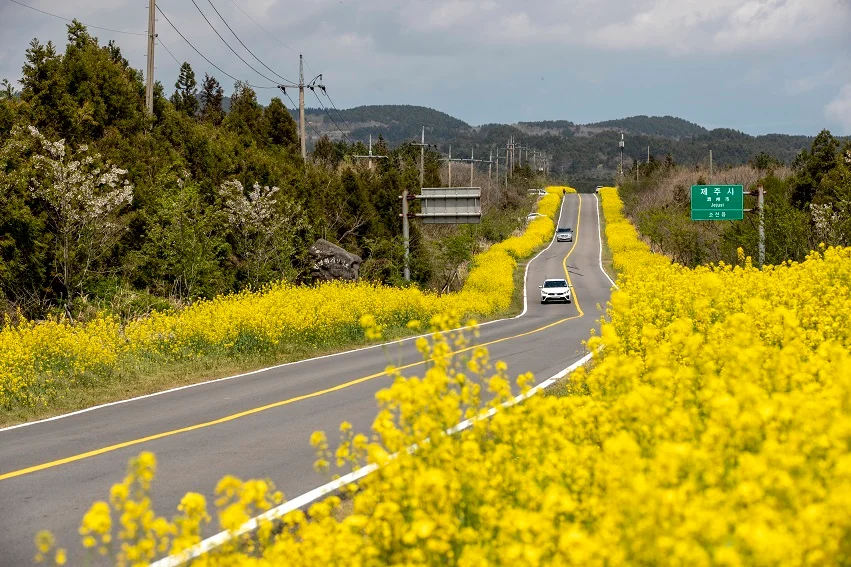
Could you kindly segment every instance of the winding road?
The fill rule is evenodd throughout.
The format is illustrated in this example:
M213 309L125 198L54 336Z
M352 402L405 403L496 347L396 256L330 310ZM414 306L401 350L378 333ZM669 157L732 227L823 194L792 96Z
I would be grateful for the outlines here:
M315 455L307 440L314 430L326 430L332 438L342 420L350 421L356 430L367 431L376 413L375 393L391 383L384 371L389 358L408 375L420 373L422 361L412 339L367 348L285 365L112 404L77 413L0 430L0 566L30 565L34 554L33 538L37 531L50 528L57 537L58 544L69 549L69 563L76 565L80 547L77 529L83 515L94 501L107 499L111 485L123 479L129 458L145 450L157 454L158 468L152 494L156 511L170 518L183 494L189 491L203 492L211 503L215 483L227 473L244 478L271 478L289 499L323 484L329 479L313 471ZM575 227L574 243L553 243L528 264L526 283L527 307L519 317L483 324L477 343L489 347L491 360L505 360L512 375L531 370L540 383L585 355L582 341L587 339L610 295L611 283L599 265L600 244L597 197L586 195L566 195L561 209L559 225ZM574 286L574 303L540 305L538 285L546 278L566 275Z

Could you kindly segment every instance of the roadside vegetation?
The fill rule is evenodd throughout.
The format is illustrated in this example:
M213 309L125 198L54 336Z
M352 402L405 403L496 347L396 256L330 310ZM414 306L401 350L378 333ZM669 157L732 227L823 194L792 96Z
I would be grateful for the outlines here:
M300 157L296 126L284 102L276 98L263 108L250 86L237 83L225 111L223 87L212 77L197 79L188 63L182 67L170 99L157 84L153 117L145 112L142 76L131 68L115 43L102 44L77 22L69 25L65 51L33 39L26 53L21 92L4 82L0 98L0 425L231 373L345 348L364 341L358 322L361 314L374 313L391 337L407 333L405 323L450 308L485 318L507 312L513 283L475 274L475 266L495 261L501 269L513 262L488 251L493 245L524 233L527 212L537 205L527 189L545 184L528 166L511 171L506 186L477 173L473 180L482 186L483 219L480 225L436 226L411 222L411 283L402 279L404 251L398 214L401 189L418 192L420 148L407 143L392 149L378 138L373 166L353 156L368 153L363 144L317 140L306 162ZM308 247L322 237L362 257L359 284L313 284ZM424 185L441 186L450 181L434 148L425 149ZM530 237L540 238L538 222L529 224ZM458 169L452 177L470 178Z
M843 142L824 130L813 141L810 149L802 151L788 168L769 154L760 154L746 165L716 169L711 178L706 167L677 166L669 156L661 162L651 158L650 163L640 163L625 174L621 187L627 213L653 250L687 266L722 262L736 264L738 247L756 259L758 247L758 216L747 212L743 221L690 221L690 186L698 184L743 184L746 190L755 190L760 183L765 187L765 262L777 265L788 260L803 261L809 252L821 245L851 246L851 142ZM745 197L745 208L756 208L756 197Z
M543 215L532 220L521 235L510 237L475 256L461 290L442 294L411 287L396 287L366 282L352 283L332 282L311 286L280 282L269 284L259 291L245 291L195 303L173 312L157 312L125 322L106 312L84 323L56 320L7 324L0 331L0 404L8 422L65 406L63 398L84 404L91 399L82 394L112 384L106 392L128 394L124 382L144 390L150 388L139 376L173 374L173 367L202 370L201 377L207 377L218 361L232 369L234 361L254 362L307 353L324 352L363 342L361 326L365 318L393 337L417 331L416 321L428 321L439 312L468 317L489 317L508 312L514 294L517 260L526 258L551 239L564 187L552 187L538 202L537 211Z
M450 436L443 431L507 400L533 382L528 373L511 380L507 368L463 336L435 334L417 343L430 365L424 377L400 377L378 396L378 414L371 433L357 432L343 422L337 448L319 431L312 436L319 468L337 473L372 462L379 468L351 488L350 514L335 514L341 499L335 496L289 515L198 559L192 565L316 565L320 564L543 565L672 564L689 565L848 564L851 422L846 405L851 396L851 301L846 290L851 277L851 248L820 246L799 262L787 262L759 270L741 250L732 264L688 268L650 250L624 215L616 189L602 189L607 236L620 277L599 336L588 339L594 366L573 373L565 396L534 396ZM180 551L200 540L200 528L211 520L206 500L199 493L186 494L173 521L154 513L149 497L156 471L156 457L147 452L132 461L125 481L113 487L109 502L96 502L80 524L84 548L113 555L117 564L129 564ZM225 477L216 488L215 516L223 529L232 529L284 499L269 482ZM37 539L42 557L55 558L55 542L45 532ZM458 321L439 316L430 321L435 331L453 328ZM367 333L379 331L367 320Z

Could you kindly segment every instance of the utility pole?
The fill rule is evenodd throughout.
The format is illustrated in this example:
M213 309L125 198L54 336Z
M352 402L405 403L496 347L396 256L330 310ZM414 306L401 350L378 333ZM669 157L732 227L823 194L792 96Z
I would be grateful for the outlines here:
M619 143L620 155L620 162L619 177L623 176L624 154L624 149L625 145L623 132L621 135L621 139Z
M425 129L423 125L421 137L421 143L413 143L412 145L421 147L420 161L419 165L420 171L420 182L421 190L424 186L424 160L425 156L424 151L425 146L424 133Z
M508 177L510 168L509 153L509 146L507 146L506 157L505 178L505 185L507 191L508 185Z
M496 162L495 160L496 167L495 176L496 182L497 194L499 195L500 180L499 169L499 163L500 159L499 154L499 149L497 146L496 157Z
M154 57L156 33L155 32L155 20L156 0L149 0L148 40L147 53L146 95L146 107L149 114L153 116L153 101L154 79Z
M650 145L648 145L647 148L647 164L651 163L650 162Z
M473 187L474 185L474 149L471 149L470 168L470 183L469 187Z
M764 188L761 183L758 187L758 200L759 222L759 242L758 257L760 270L763 267L765 259L765 231L764 208Z
M424 126L422 130L421 142L420 147L421 147L420 168L420 181L421 189L424 185L424 150L425 146L424 137Z
M709 181L710 185L712 183L713 171L713 166L712 151L710 148L709 153Z
M450 189L452 186L451 167L452 161L467 161L460 158L454 159L452 158L451 149L451 144L449 147L449 158L441 158L440 161L446 161L448 164L448 175L449 179L448 186Z
M403 188L402 193L403 238L404 246L404 263L403 274L405 281L410 281L410 249L409 226L409 216L408 193L407 188ZM420 143L413 143L414 146L419 146L421 150L420 161L420 182L421 192L424 185L425 140L424 135L425 128L423 125Z
M307 159L306 148L305 117L305 110L304 106L305 102L305 97L304 88L305 90L303 67L303 55L300 54L299 87L299 113L301 153L303 160Z
M451 144L449 147L448 168L448 187L451 188L452 186L452 180L451 167L452 159L451 148Z
M491 150L489 154L488 167L488 186L490 189L492 183L491 178L493 162L493 151ZM498 178L498 174L497 172L497 176Z
M368 169L371 170L374 168L373 159L385 159L389 156L379 155L374 155L372 149L372 138L370 133L369 142L369 149L367 155L354 155L351 157L358 159L368 159Z

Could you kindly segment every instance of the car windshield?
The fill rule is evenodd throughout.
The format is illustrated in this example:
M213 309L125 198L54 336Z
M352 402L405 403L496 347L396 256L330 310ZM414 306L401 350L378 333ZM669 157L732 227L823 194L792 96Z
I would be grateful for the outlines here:
M552 288L567 287L567 284L565 280L549 280L544 283L544 288Z
M570 228L559 228L558 231L560 233L568 233L572 231Z

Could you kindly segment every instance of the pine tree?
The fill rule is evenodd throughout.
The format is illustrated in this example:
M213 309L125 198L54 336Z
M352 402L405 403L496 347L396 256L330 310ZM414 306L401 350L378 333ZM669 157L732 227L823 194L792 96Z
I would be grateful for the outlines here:
M195 116L198 110L197 88L197 83L194 72L188 62L184 62L181 66L179 76L175 84L175 91L171 98L171 101L175 109L191 117Z
M205 73L205 77L200 95L201 103L201 118L216 125L220 125L224 118L223 103L223 90L218 81L214 78Z
M280 98L275 97L271 101L269 105L264 111L264 120L266 124L267 131L267 135L272 144L293 148L299 144L297 126L295 121L292 116L282 102Z

